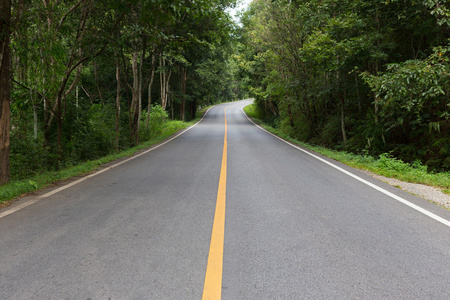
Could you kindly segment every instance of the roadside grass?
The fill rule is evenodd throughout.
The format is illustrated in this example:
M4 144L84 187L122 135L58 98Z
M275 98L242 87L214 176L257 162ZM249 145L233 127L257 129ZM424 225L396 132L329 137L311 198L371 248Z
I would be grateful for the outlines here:
M250 105L243 108L247 115L268 131L279 136L284 139L355 168L369 171L376 174L401 180L413 183L419 183L443 188L442 191L447 194L450 194L450 173L428 173L426 167L417 162L411 165L393 157L389 154L382 154L378 159L368 155L358 155L346 152L338 151L318 146L314 146L294 140L273 127L263 124L254 105ZM110 162L120 159L133 156L138 152L161 142L181 130L193 125L200 119L207 108L197 113L196 118L190 122L174 121L170 121L166 123L160 136L137 146L120 152L109 155L97 160L85 162L69 168L57 171L46 172L27 179L12 181L0 187L0 207L6 206L13 200L23 195L32 193L45 188L57 182L67 180L74 177L86 175L93 172L103 165Z
M32 193L45 188L57 182L67 180L74 177L86 175L93 172L103 165L110 162L123 158L130 157L141 151L161 142L179 131L195 124L200 119L204 112L204 110L198 112L195 119L190 122L174 121L169 121L164 124L161 135L153 139L143 143L135 147L116 153L104 157L97 160L85 162L75 166L57 171L48 171L27 179L11 181L4 185L0 186L0 207L5 207L13 200L23 195Z
M444 193L450 194L450 172L438 173L431 173L427 171L427 167L418 162L412 164L406 163L401 160L394 157L388 153L384 153L377 158L367 155L359 155L342 151L338 151L319 146L310 145L293 139L274 128L266 125L261 120L255 106L252 104L244 108L245 113L255 122L268 131L288 141L310 150L343 163L354 168L365 170L382 176L399 179L399 180L414 183L418 183L442 188Z

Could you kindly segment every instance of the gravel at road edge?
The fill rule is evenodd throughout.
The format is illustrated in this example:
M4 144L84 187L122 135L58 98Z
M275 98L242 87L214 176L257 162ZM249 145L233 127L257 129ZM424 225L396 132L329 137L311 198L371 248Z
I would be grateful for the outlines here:
M367 171L362 171L365 173L377 179L415 195L450 210L450 196L442 192L440 188L438 188L426 185L406 182L398 180L399 179L390 178L375 174Z

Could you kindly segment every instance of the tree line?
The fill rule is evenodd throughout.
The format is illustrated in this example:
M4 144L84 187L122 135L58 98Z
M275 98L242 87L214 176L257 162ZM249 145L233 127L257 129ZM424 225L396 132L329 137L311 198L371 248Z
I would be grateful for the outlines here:
M365 154L379 155L385 152L411 163L423 164L434 170L450 170L449 104L450 4L444 0L362 0L358 1L342 0L255 0L243 17L241 52L235 56L239 64L239 76L247 82L255 96L255 101L265 121L279 128L292 137L315 144L330 146L338 149Z
M155 136L166 118L191 121L199 107L219 101L239 99L250 93L265 121L297 139L357 153L377 155L388 153L408 162L427 165L432 170L450 170L449 102L450 6L445 0L358 0L254 0L241 18L242 26L236 29L226 9L235 5L236 0L100 0L0 0L0 185L11 179L20 179L48 169L54 170L103 156L138 144Z
M194 118L198 107L218 101L239 98L241 92L233 74L230 59L234 34L233 23L225 9L235 6L235 0L100 0L0 0L0 184L6 183L10 178L19 179L44 170L61 168L92 159L135 145L151 138L159 123L168 118L186 121Z

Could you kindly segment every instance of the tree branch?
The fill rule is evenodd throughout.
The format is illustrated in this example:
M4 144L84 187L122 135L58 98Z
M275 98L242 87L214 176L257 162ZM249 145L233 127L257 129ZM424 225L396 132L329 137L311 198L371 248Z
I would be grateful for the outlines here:
M29 91L32 91L39 95L39 96L44 97L44 94L43 93L31 88L26 86L20 82L16 80L13 78L11 78L11 82L12 82L20 86L20 87Z
M59 29L62 25L69 14L73 12L76 8L80 6L81 3L85 1L86 0L80 0L80 1L72 6L61 18L57 27L58 32L59 30Z

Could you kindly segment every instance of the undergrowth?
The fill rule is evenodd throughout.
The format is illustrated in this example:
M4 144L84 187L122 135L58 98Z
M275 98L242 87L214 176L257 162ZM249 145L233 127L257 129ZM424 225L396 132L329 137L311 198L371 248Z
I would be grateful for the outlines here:
M279 130L266 125L260 120L260 116L254 105L250 105L243 108L247 115L268 131L279 136L284 139L325 156L341 162L352 167L369 171L382 176L394 178L413 183L419 183L444 188L443 192L450 194L450 172L438 173L428 172L427 167L423 165L418 161L412 164L406 163L401 160L394 157L389 153L385 153L376 158L369 155L359 155L343 151L334 150L319 146L310 145L293 139Z
M190 122L174 121L164 122L164 126L162 127L158 136L135 147L113 154L104 157L96 160L84 162L72 167L56 171L48 171L23 180L14 180L4 185L0 186L0 206L5 206L12 200L22 195L31 193L47 187L56 182L67 180L71 178L88 174L95 171L97 169L102 165L119 159L132 156L139 151L150 147L166 139L177 132L194 124L198 119L198 118ZM200 117L201 113L197 116Z

